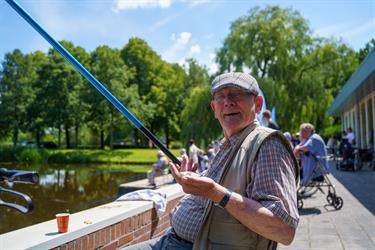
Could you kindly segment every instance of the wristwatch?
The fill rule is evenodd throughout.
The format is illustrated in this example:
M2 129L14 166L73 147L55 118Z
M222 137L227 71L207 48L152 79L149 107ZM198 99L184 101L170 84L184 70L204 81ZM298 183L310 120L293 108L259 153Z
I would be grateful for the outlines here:
M224 196L219 203L214 203L214 205L219 207L223 209L224 209L230 199L231 195L232 195L232 191L231 191L227 189L226 188L226 192Z

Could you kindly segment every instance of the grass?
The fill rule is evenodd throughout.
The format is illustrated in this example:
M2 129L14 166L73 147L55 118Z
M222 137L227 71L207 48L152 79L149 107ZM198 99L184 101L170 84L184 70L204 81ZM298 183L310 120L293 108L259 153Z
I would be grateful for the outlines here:
M1 154L7 151L3 150L0 150L0 161L4 162L8 161L21 162L35 162L58 163L62 163L66 164L71 163L105 163L128 164L149 164L155 162L157 159L156 154L159 149L123 149L111 150L103 149L105 150L95 149L64 149L44 150L33 148L34 149L27 148L21 149L20 148L13 150L7 149L8 154ZM173 154L178 155L179 150L171 150Z

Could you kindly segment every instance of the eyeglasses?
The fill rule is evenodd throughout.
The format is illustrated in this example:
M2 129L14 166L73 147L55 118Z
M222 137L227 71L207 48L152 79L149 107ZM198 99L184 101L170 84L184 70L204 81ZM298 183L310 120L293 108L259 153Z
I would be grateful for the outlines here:
M226 95L224 94L219 94L215 95L214 100L215 102L220 103L224 103L224 102L226 98L233 102L238 102L244 99L245 97L250 96L253 94L242 92L234 92Z

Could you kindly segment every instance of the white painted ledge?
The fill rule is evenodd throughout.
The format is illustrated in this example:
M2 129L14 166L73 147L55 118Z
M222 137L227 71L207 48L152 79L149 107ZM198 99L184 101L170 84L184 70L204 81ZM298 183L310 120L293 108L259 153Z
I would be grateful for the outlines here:
M116 201L76 213L70 215L69 224L69 231L66 233L57 233L57 227L56 220L51 220L7 233L0 235L0 249L9 250L18 249L49 249L54 248L63 244L119 222L135 215L146 211L154 207L153 203L150 201ZM172 184L157 189L158 192L166 193L168 202L169 201L184 195L181 186L177 184ZM84 221L89 221L93 224L85 224Z

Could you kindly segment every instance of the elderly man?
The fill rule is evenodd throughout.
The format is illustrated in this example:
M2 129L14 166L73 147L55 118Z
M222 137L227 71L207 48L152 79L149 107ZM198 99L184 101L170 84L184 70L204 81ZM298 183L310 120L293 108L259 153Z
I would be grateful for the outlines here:
M316 166L319 162L328 172L328 167L326 146L324 140L316 133L313 125L309 123L303 123L300 127L300 137L301 143L294 148L294 153L296 157L301 159L302 171L303 178L302 179L302 186L306 186L310 181L324 181L323 173L321 169Z
M299 218L296 203L297 164L289 143L280 132L259 125L255 115L261 111L262 103L262 97L258 96L259 88L255 79L246 73L227 73L218 76L213 80L211 90L214 98L211 102L211 106L223 129L225 139L218 153L213 160L211 167L202 176L189 172L192 163L187 157L181 158L181 166L170 163L172 173L185 192L189 194L181 200L172 213L171 218L171 228L164 236L133 247L133 249L270 249L276 248L276 241L286 245L292 243Z

